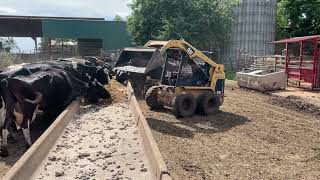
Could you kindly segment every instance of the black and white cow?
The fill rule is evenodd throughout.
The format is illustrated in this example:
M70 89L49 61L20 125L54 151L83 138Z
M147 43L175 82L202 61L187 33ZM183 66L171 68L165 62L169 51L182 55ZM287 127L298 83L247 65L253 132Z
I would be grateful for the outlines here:
M0 91L6 105L6 117L3 123L2 130L3 141L1 147L1 156L8 156L7 143L7 139L9 132L9 128L13 121L14 121L21 126L28 146L31 145L30 131L29 127L32 119L33 119L35 110L39 108L45 112L60 112L75 98L79 96L83 96L92 101L98 101L99 98L105 99L110 98L110 94L105 89L98 81L89 76L85 76L71 68L66 68L63 66L53 66L45 64L41 65L37 64L34 66L26 66L13 74L7 76L2 79L0 84L1 86Z
M89 74L92 77L96 79L102 84L106 84L110 81L109 70L99 65L98 66L89 64L83 62L86 62L86 60L82 60L66 59L60 59L55 62L62 64L63 62L65 65L72 66L73 68L81 73L85 74Z

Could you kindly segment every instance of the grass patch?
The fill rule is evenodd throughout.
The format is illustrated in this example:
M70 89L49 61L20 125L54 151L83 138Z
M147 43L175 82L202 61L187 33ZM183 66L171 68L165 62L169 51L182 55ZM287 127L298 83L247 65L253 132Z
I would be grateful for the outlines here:
M226 79L231 80L236 80L236 72L232 71L227 71L225 72L226 76Z
M20 59L19 60L18 56L15 55L7 52L0 52L0 68L3 68L13 64L22 63Z

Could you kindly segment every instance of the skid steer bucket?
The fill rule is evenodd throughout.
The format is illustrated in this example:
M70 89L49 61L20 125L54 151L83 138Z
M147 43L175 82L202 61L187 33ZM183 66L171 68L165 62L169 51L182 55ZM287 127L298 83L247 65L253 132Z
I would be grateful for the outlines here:
M143 74L147 76L150 76L154 78L160 78L162 70L162 66L164 65L165 61L165 59L162 54L161 54L159 49L153 48L125 48L119 52L118 58L114 68L116 71L120 71L132 73Z

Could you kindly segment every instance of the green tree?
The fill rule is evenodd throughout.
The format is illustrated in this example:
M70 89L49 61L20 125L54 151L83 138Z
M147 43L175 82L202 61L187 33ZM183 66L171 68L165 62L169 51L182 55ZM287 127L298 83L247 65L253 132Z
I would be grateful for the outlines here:
M125 18L121 17L123 16L117 15L116 15L113 20L114 21L126 21Z
M12 49L17 49L18 47L15 40L12 38L5 38L7 39L3 38L0 38L0 41L2 45L2 48L6 51L10 52Z
M41 40L40 44L39 49L41 52L45 52L49 51L49 47L50 43L49 45L50 41L49 43L50 39L48 38L41 38Z
M13 38L0 38L0 61L0 68L3 68L16 63L20 63L19 60L19 58L14 54L9 52L13 49L18 48L18 45L17 47L16 43Z
M282 35L291 36L304 36L311 35L320 34L320 0L280 0L278 3L278 36L284 36Z
M183 38L198 47L202 49L218 48L230 35L231 26L233 17L232 12L232 8L236 1L206 0L183 0L185 1L177 0L133 0L130 6L132 10L132 14L128 18L128 28L133 39L138 45L142 45L151 39L158 39L163 40Z
M277 35L276 39L282 39L287 37L291 35L288 32L289 25L288 20L286 17L284 9L284 1L279 0L281 1L278 2L277 13L277 22L276 31L277 31L276 35Z

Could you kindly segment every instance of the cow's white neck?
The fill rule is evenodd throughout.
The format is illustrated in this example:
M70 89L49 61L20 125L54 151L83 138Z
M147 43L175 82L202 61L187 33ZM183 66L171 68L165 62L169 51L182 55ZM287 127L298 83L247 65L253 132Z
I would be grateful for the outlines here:
M23 68L24 67L20 64L16 64L18 65L11 65L6 68L10 71L8 72L10 72L19 70Z
M72 65L74 69L77 69L78 65L77 66L77 62L72 61Z

